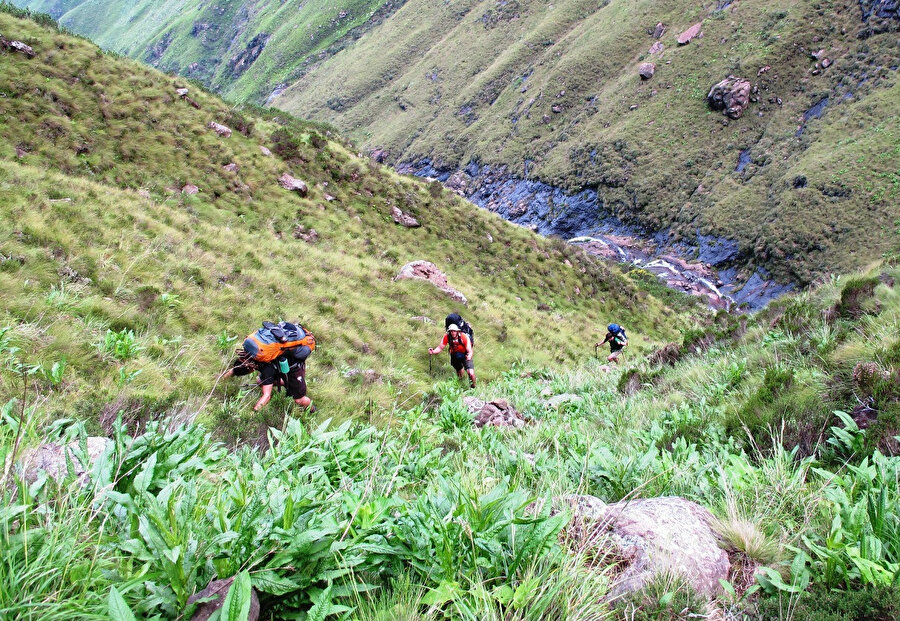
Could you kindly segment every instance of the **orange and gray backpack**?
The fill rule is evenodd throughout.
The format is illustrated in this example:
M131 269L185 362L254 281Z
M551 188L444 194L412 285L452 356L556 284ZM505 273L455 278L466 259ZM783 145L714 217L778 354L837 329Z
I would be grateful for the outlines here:
M257 362L264 363L273 362L286 352L297 347L306 346L315 351L316 342L314 336L300 326L286 322L275 324L265 321L262 328L253 332L244 340L243 347L248 356Z

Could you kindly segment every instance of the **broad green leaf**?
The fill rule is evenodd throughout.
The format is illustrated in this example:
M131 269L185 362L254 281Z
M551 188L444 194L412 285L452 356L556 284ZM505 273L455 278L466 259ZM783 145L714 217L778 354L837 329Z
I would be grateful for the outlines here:
M289 578L280 576L272 571L262 571L252 575L252 585L259 591L278 596L283 595L292 591L299 589L300 585Z
M112 586L108 600L108 608L111 621L137 621L135 616L126 602L115 586Z
M221 610L221 619L224 621L246 621L249 615L251 600L251 580L248 571L242 571L235 578L227 594Z

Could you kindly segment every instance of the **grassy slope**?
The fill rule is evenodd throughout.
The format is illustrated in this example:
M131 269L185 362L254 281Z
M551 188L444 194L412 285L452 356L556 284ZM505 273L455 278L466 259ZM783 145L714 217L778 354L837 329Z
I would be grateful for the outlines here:
M319 336L322 345L310 363L312 396L332 412L350 412L369 397L381 403L415 394L428 385L428 359L423 351L440 337L440 328L409 319L422 314L438 321L456 305L428 285L391 282L401 266L414 259L432 259L471 300L465 313L478 329L478 370L486 380L521 358L547 365L590 355L592 340L611 316L632 328L638 346L673 333L673 313L614 269L596 264L569 247L540 238L469 206L445 191L433 199L426 185L354 156L338 143L325 141L311 125L239 113L209 94L192 92L203 110L196 110L173 95L177 81L127 60L108 57L91 44L0 14L0 32L28 42L39 53L36 59L6 54L0 85L0 181L3 262L0 277L6 296L0 324L14 326L11 335L32 362L49 366L65 357L69 365L61 393L51 399L58 412L92 414L109 402L125 403L143 413L203 402L235 342L215 340L246 335L261 319L282 317L302 320ZM142 351L127 361L116 360L96 349L108 329L134 331ZM298 139L298 155L289 161L263 155L259 145L272 145L275 131ZM310 184L310 197L303 200L277 186L278 176L288 170ZM359 386L341 375L349 367L375 370L382 378L372 386ZM410 230L395 225L388 215L393 204L419 217L423 228ZM249 137L237 133L222 139L205 126L214 119L230 125L253 124ZM212 402L227 419L243 407L221 397L236 394L232 386ZM293 237L297 225L316 229L321 237L313 246ZM201 193L189 197L176 191L188 182L198 185ZM2 392L8 396L19 389L7 377ZM236 173L222 169L231 162L240 166ZM14 154L17 146L28 153L19 160ZM444 373L444 358L434 364ZM142 372L126 385L127 375Z
M387 147L398 162L427 156L448 167L475 160L505 165L518 174L528 161L529 175L570 188L597 187L608 208L624 220L691 240L700 232L738 240L744 267L762 266L780 278L805 284L826 273L856 270L892 246L897 235L898 174L896 164L900 130L897 123L896 26L864 38L857 0L739 3L717 12L717 3L691 4L682 0L524 1L463 0L455 3L407 2L379 26L363 28L359 39L344 36L382 4L371 1L347 5L348 17L335 20L336 8L309 1L299 7L259 0L240 10L235 3L185 6L179 1L110 4L91 0L71 8L62 22L103 45L203 80L236 101L262 100L276 84L301 78L275 102L279 107L335 124L366 147ZM759 100L741 120L722 126L722 115L708 111L703 100L710 86L729 74L745 76L760 86ZM254 68L235 81L226 64L260 31L273 35ZM804 111L827 95L832 99L823 119L812 120L801 138L795 135ZM681 49L674 43L678 33L704 18L704 37ZM649 58L650 31L659 20L667 24L663 54ZM823 48L833 65L817 77L809 54ZM657 63L658 74L646 84L637 78L637 65L646 59ZM734 173L740 151L749 149L751 162L743 174ZM172 40L159 59L148 54L167 32ZM193 37L194 23L207 23L214 28ZM807 187L793 186L803 176ZM756 75L767 64L772 71Z
M320 0L309 2L231 1L219 3L145 0L137 1L76 0L60 10L45 1L32 1L16 3L37 10L51 10L67 28L90 38L103 47L147 61L165 71L176 72L201 81L234 100L263 102L278 84L294 79L318 53L333 53L350 32L363 25L386 3L382 0L352 0L339 6ZM229 66L230 60L237 55L259 34L270 35L267 46L250 71L236 76Z
M807 282L816 275L850 270L878 257L898 234L898 85L893 67L897 53L895 31L857 39L863 26L855 0L742 3L717 13L695 3L618 0L602 3L580 1L507 3L504 8L489 0L446 4L412 1L348 50L321 63L276 101L276 105L334 123L368 146L386 147L398 161L428 156L450 166L474 160L506 164L518 174L528 159L530 174L569 187L598 186L609 207L621 217L656 229L670 227L690 239L698 231L737 239L748 263L763 265L779 276ZM710 86L731 73L747 77L763 89L745 117L724 127L721 115L707 110L704 99ZM829 93L832 101L823 118L811 121L802 137L795 136L802 113ZM705 17L704 38L679 48L674 40L682 30ZM653 40L647 33L659 20L667 24L663 54L650 58L647 53ZM835 64L817 77L809 53L824 49ZM647 83L637 77L637 65L646 59L657 63L657 75ZM734 172L742 149L750 149L752 161L742 177ZM854 96L838 101L845 91L840 82L853 87ZM792 188L797 176L807 177L807 188ZM768 64L773 69L757 78L758 69ZM782 98L782 105L768 103L770 97Z

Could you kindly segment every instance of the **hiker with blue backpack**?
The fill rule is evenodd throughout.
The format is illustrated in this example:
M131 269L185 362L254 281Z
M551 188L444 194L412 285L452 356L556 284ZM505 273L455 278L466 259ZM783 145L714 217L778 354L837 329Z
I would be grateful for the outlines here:
M627 347L627 336L624 328L614 323L608 324L608 332L604 340L596 344L597 347L601 347L609 341L611 352L607 359L609 363L617 364L624 348Z
M437 347L428 349L430 355L437 355L445 348L449 347L451 365L457 373L459 379L464 379L467 373L472 388L476 387L476 380L473 359L474 332L471 326L457 313L451 313L445 320L445 334Z
M315 411L311 400L307 395L305 361L315 348L316 344L314 336L300 326L287 322L272 323L264 321L262 327L249 335L244 341L242 350L238 351L237 359L223 377L242 376L258 371L262 394L252 410L259 411L270 401L275 386L283 387L287 393L300 407Z

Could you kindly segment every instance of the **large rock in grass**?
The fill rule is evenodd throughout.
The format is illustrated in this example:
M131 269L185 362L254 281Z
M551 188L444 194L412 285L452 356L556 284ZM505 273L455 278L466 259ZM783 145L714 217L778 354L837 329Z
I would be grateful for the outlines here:
M6 49L23 54L24 55L29 58L34 58L36 55L32 47L20 41L6 39L0 35L0 49Z
M700 594L713 597L722 589L719 580L728 580L730 565L728 554L718 545L718 539L711 526L714 520L710 512L696 503L677 497L665 497L624 501L608 505L593 496L569 496L564 499L573 512L573 517L568 533L582 548L596 548L596 557L603 555L620 562L620 570L610 591L613 598L638 591L658 575L673 573L683 578Z
M446 275L437 268L437 266L430 262L422 260L418 260L409 263L403 266L393 281L412 280L423 280L429 282L435 286L449 297L464 304L467 304L467 298L460 292L450 287Z
M707 99L709 105L712 109L721 111L731 119L739 119L749 105L752 88L751 83L745 79L731 75L713 86L708 94Z
M391 216L394 222L406 228L419 228L421 225L416 218L409 214L405 213L396 206L391 206Z
M305 197L308 195L308 185L303 181L293 177L289 173L284 173L279 179L281 187L287 190L297 192L300 196Z
M650 62L645 62L640 65L638 72L642 80L648 80L652 78L655 73L656 67L654 63Z
M677 40L679 45L685 45L691 42L692 40L700 35L702 30L702 22L695 24L680 34Z
M208 621L214 613L222 608L229 589L234 581L234 577L222 580L214 580L203 590L189 597L188 606L202 599L215 598L210 601L200 604L190 621ZM260 612L260 603L255 589L251 589L251 600L249 613L246 621L258 621Z
M464 397L463 402L468 411L475 414L474 425L478 429L488 426L521 429L527 424L526 418L508 402L504 400L497 400L486 402L473 397Z
M209 122L209 128L213 130L218 135L226 138L232 136L232 130L225 126L216 122Z
M73 442L66 445L51 443L23 451L19 459L22 469L24 478L29 484L37 480L41 473L45 473L56 481L61 481L70 473L69 464L71 464L71 472L82 486L89 482L89 474L97 460L104 452L112 440L105 437L87 437L86 442L86 453L82 453L79 441Z

